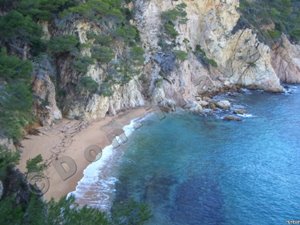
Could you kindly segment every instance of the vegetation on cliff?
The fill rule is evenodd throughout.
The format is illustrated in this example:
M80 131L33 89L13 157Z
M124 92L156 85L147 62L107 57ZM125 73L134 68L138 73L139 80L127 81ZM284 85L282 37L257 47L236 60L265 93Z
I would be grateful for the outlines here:
M261 40L269 44L273 43L280 38L281 34L286 34L292 41L296 42L300 42L300 6L299 1L295 0L267 0L263 1L257 0L240 0L240 11L242 15L240 22L243 26L248 26L255 29L258 33Z
M0 0L0 135L13 139L17 144L23 136L25 128L35 121L33 113L33 102L40 96L34 96L32 89L32 81L37 74L36 69L39 63L39 59L45 56L52 58L54 62L65 61L70 65L69 70L77 80L76 85L72 79L69 85L75 93L84 96L96 93L108 96L112 94L111 86L117 83L122 85L128 82L135 74L139 73L139 68L143 63L143 50L140 46L138 30L130 22L132 11L125 6L131 1L115 0L89 0L85 1L69 0ZM129 203L115 210L110 218L97 210L86 207L81 208L74 202L74 198L62 199L58 202L44 202L40 197L30 192L31 187L22 173L14 168L19 156L0 146L0 179L3 183L4 192L0 202L0 224L34 224L38 225L63 224L100 224L105 225L132 224L141 225L150 218L149 210L145 205L136 203ZM78 35L62 32L62 27L69 21L88 21L98 27L101 32L88 37L88 43L84 44L80 43ZM100 84L86 74L90 65L98 65L105 70L105 77ZM44 37L42 24L49 24L51 36L50 38ZM27 168L31 170L36 167L30 161ZM91 56L81 53L90 48ZM66 91L57 83L58 91ZM55 71L59 71L58 65L52 65ZM55 80L59 78L59 73L52 77Z

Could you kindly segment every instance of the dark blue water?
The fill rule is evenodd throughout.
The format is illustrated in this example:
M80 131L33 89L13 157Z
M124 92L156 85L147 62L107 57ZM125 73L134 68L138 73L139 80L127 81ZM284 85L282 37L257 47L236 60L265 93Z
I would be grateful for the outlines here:
M244 105L254 117L245 119L241 122L228 122L212 117L203 117L186 113L180 113L169 115L165 119L160 121L157 117L153 116L144 122L144 126L134 133L125 147L126 152L118 169L119 181L117 187L116 202L132 199L148 203L152 210L153 216L149 224L156 225L252 225L287 224L287 220L300 220L300 90L296 89L289 95L255 92L245 95L239 95L230 99L236 103Z

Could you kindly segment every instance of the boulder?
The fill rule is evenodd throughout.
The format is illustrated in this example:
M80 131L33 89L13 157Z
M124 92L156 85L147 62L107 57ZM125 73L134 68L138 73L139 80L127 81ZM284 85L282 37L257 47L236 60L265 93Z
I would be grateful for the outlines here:
M209 106L209 102L201 100L201 101L198 102L200 106L201 105L202 107L206 107Z
M223 109L223 110L227 110L230 109L231 105L231 103L227 100L220 100L222 101L218 101L216 104L217 107Z

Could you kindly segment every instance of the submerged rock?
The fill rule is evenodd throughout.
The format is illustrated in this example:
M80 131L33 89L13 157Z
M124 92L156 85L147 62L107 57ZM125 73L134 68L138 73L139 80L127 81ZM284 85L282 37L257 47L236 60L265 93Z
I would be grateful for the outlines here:
M232 115L226 115L228 116L224 116L223 119L223 120L230 121L242 121L242 119L240 117Z
M248 112L244 109L240 108L236 109L234 109L234 113L238 115L243 115L247 113Z

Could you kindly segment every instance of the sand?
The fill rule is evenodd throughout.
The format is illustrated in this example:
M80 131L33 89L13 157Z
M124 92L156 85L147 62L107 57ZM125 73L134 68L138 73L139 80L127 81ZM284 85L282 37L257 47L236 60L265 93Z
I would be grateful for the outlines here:
M86 149L90 146L96 145L104 149L104 147L111 144L113 138L121 133L124 126L130 123L133 119L145 116L152 109L141 108L137 108L123 112L116 116L112 117L107 117L99 121L96 121L89 124L81 121L67 120L63 120L49 128L42 127L37 130L41 131L39 135L29 135L21 142L22 148L21 158L18 167L22 172L26 172L26 163L28 159L31 159L40 154L41 154L48 167L43 173L44 177L38 174L39 180L34 178L38 185L45 192L43 196L47 200L53 198L57 200L75 190L78 181L82 178L84 169L92 162L87 160L84 154ZM54 166L55 160L65 156L70 157L76 164L76 173L64 181L58 171ZM69 168L64 164L62 164L67 170Z

